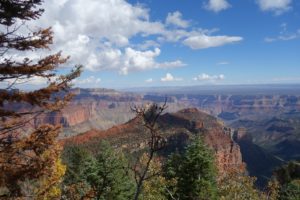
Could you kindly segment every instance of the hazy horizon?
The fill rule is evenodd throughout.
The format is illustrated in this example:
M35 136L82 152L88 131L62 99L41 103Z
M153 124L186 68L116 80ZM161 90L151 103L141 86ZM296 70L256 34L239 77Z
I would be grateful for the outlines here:
M262 95L300 95L300 84L246 84L242 85L204 85L182 86L172 86L142 87L120 88L96 87L98 88L86 87L76 87L73 89L81 89L85 90L102 89L115 90L119 92L131 92L139 94L162 94L160 95L167 94L222 94L226 95L233 94L248 95L253 95L257 94Z

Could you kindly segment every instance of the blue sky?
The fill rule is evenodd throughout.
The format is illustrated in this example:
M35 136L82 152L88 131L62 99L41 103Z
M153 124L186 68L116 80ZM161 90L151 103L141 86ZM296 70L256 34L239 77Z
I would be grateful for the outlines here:
M228 84L269 83L276 82L299 82L300 69L299 62L300 64L299 49L300 45L299 38L299 14L299 2L290 3L291 9L279 15L271 11L263 11L251 0L245 1L234 1L230 2L233 7L217 13L198 8L201 6L196 6L198 1L184 2L173 5L167 12L178 9L188 19L192 19L196 25L210 29L216 28L220 30L217 33L228 35L237 35L243 37L243 41L239 42L238 44L226 45L214 48L195 50L184 48L178 48L175 54L179 54L188 65L184 71L180 71L178 75L184 74L186 80L192 75L205 73L210 75L223 74L226 78L219 83ZM288 37L296 34L297 35L294 39L286 40L281 40L270 42L266 42L266 38L278 38L280 35ZM215 64L220 62L229 63L225 65L219 65ZM156 3L150 10L160 7ZM191 4L184 6L183 3ZM161 12L160 17L164 16ZM170 49L165 50L170 52Z
M167 0L48 0L41 6L45 8L45 14L38 20L28 25L36 27L52 26L55 36L52 52L62 50L64 54L72 56L69 62L64 68L63 72L75 64L84 64L84 71L81 77L75 81L75 85L81 87L97 87L116 88L139 87L196 85L217 84L253 84L276 83L300 83L300 1L291 0Z
M184 19L191 21L191 28L200 27L206 29L219 29L215 34L242 36L243 40L235 44L231 44L212 48L193 50L182 45L172 44L166 44L161 47L162 51L161 59L168 58L181 58L187 66L177 69L168 70L172 75L184 78L182 82L171 83L176 85L195 84L245 84L268 83L300 83L300 58L299 54L300 46L300 2L292 1L288 5L289 8L286 11L284 5L276 10L271 9L267 10L262 10L254 0L232 1L227 1L231 6L227 9L216 12L202 8L207 1L200 2L196 0L183 1L165 0L164 5L158 0L149 0L141 2L150 9L150 15L156 20L162 20L166 17L166 13L177 11L181 13ZM225 79L217 81L191 81L193 76L205 73L211 76L223 74ZM158 78L164 73L160 71L158 72L150 72L152 76ZM134 4L141 1L129 1ZM274 39L274 41L268 41L268 37ZM286 38L279 39L281 36ZM156 84L163 85L161 82Z

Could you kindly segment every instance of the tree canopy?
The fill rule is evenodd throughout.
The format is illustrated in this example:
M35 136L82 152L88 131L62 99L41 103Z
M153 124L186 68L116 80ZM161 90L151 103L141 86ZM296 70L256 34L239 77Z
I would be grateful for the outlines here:
M104 141L98 144L99 152L97 155L93 155L80 147L71 147L65 150L65 155L64 155L67 166L67 170L64 181L64 186L68 187L64 192L64 199L77 199L86 198L104 200L114 199L123 200L132 199L134 190L133 178L130 173L128 166L128 163L121 151L114 150L109 144L110 143Z
M185 152L183 155L177 154L173 154L170 158L166 166L166 177L169 179L175 179L177 184L176 184L175 188L170 188L171 191L175 191L175 199L190 200L194 199L195 200L217 199L216 170L215 165L214 158L211 152L203 143L201 138L197 138L187 147Z

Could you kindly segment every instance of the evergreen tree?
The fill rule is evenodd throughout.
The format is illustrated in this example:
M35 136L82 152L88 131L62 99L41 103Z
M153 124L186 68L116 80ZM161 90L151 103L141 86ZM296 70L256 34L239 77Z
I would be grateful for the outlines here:
M132 181L129 175L127 163L123 154L112 149L108 142L101 142L100 147L100 152L94 159L87 163L86 171L87 181L92 189L93 196L98 200L126 200L132 198L133 194L133 186Z
M75 147L67 148L64 154L64 156L67 166L67 170L64 182L64 186L65 188L63 198L66 199L80 199L84 198L102 200L127 200L133 197L134 184L128 170L128 164L122 152L113 149L108 143L103 141L99 145L99 154L94 156L80 147Z
M24 196L21 185L25 180L32 181L43 179L47 175L54 175L53 179L49 178L52 185L56 184L59 180L58 175L62 176L64 170L59 170L54 174L55 166L60 166L59 162L60 150L56 148L57 144L56 139L60 130L60 126L42 125L35 127L30 125L33 119L42 113L58 111L65 106L72 96L68 92L71 86L71 81L80 74L80 67L75 67L69 74L57 76L57 71L58 67L67 61L68 57L62 57L60 52L42 57L39 59L32 59L25 54L26 51L34 52L38 54L39 50L48 50L53 41L53 33L51 28L42 28L34 30L28 27L22 31L22 26L26 25L26 21L39 19L44 10L37 7L41 6L42 0L2 0L0 4L0 99L0 188L4 188L8 192L0 193L0 197L5 198L23 198ZM26 91L20 89L20 85L35 78L44 79L47 84L47 86L34 90ZM40 190L46 191L50 188L48 184L44 184L45 188ZM15 55L26 55L21 59ZM29 31L26 33L22 32L25 30Z
M300 163L295 161L292 161L288 163L275 170L274 171L274 176L278 182L282 185L288 184L290 182L295 179L300 179Z
M171 156L167 163L166 168L166 177L169 179L176 179L176 186L170 188L170 191L175 191L174 194L175 199L190 200L212 200L217 198L216 174L216 170L214 164L214 159L212 154L210 150L205 146L200 138L198 138L190 144L183 155L176 154Z
M68 185L71 184L80 182L84 180L85 180L86 176L84 172L86 166L86 162L87 162L92 159L92 156L88 151L81 147L77 146L65 146L64 151L62 155L62 157L67 167L66 173L64 177L64 183Z
M67 165L67 169L64 177L63 186L63 192L62 199L68 199L79 200L83 198L88 192L90 189L90 187L86 179L86 172L85 174L87 163L89 163L93 159L92 155L87 151L81 147L75 146L66 146L62 155L63 160L66 165Z
M296 161L292 161L287 164L279 168L274 171L274 175L275 179L279 182L281 187L279 193L279 199L282 200L296 200L300 199L300 163Z
M299 200L300 198L300 179L295 179L297 180L293 180L287 184L283 186L280 192L280 200Z

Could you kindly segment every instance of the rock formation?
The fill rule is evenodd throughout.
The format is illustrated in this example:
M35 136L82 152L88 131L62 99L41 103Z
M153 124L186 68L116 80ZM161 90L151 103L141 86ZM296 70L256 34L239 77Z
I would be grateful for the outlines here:
M183 150L184 148L195 136L200 135L204 138L205 143L211 148L215 155L218 170L220 174L224 174L229 168L240 169L244 169L244 165L239 147L224 130L225 130L221 123L219 123L217 119L209 115L194 108L190 109L186 109L173 113L167 113L161 116L158 122L159 129L161 133L167 140L167 146L164 151L169 153L178 150ZM92 130L80 135L69 138L62 141L65 144L72 143L81 144L92 147L94 145L100 140L105 138L111 142L113 146L123 148L132 151L138 151L144 149L147 145L147 140L149 136L146 129L143 127L139 118L135 118L124 124L116 126L104 131L100 131Z

